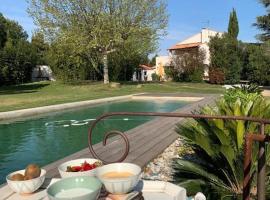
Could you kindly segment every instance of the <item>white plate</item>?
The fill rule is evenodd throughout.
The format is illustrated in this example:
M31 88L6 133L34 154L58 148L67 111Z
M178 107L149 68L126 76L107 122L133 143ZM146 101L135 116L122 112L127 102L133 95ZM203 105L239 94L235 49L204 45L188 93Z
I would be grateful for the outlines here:
M140 181L136 187L135 190L137 191L141 191L145 200L186 200L187 198L186 193L186 189L168 182L158 181Z

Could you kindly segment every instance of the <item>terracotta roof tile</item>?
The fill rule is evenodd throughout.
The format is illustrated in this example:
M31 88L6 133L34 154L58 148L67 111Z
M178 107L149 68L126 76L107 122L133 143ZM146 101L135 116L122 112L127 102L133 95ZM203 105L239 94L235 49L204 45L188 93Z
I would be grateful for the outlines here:
M191 48L200 46L202 43L198 42L199 43L195 43L183 44L177 44L169 48L168 50L175 50L180 49Z
M144 65L140 64L142 65L139 65L139 67L145 70L154 70L155 68L150 66Z

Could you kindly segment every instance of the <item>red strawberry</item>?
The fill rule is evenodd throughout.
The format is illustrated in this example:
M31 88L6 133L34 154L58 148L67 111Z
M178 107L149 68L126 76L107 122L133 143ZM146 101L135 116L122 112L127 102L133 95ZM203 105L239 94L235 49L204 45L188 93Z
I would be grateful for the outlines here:
M92 165L91 165L85 161L82 165L82 171L87 171L93 169Z

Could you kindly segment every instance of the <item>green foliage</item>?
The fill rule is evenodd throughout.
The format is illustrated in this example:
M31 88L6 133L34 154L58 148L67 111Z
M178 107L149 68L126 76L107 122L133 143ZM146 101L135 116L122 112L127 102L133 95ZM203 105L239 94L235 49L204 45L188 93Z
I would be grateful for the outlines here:
M233 10L230 14L228 29L228 35L233 38L236 39L237 39L239 32L239 28L237 16L236 11L234 8Z
M269 85L270 83L270 57L267 51L267 44L263 44L265 45L249 45L247 48L247 53L246 60L247 58L247 63L245 67L245 75L248 80L253 83L256 83L262 85Z
M227 34L222 35L224 36L218 36L218 35L212 38L211 39L209 45L211 58L210 71L220 71L224 73L225 81L223 82L230 84L234 84L239 82L242 68L242 64L241 55L242 52L239 45L239 42Z
M225 95L236 93L239 93L239 95L244 94L242 95L249 96L251 94L257 95L261 95L263 90L257 85L255 84L251 84L249 85L241 85L240 87L236 86L233 86L233 90L231 87L229 90L230 92L225 93Z
M45 42L45 40L44 36L42 32L35 32L32 37L31 42L33 48L37 55L37 64L40 65L47 65L48 62L46 60L46 55L49 49L49 45Z
M6 32L6 38L1 38L2 44L2 50L0 47L0 84L15 84L27 82L31 80L31 75L32 69L36 63L36 54L31 44L27 40L27 34L20 25L16 22L3 18L3 16L0 16L0 24L2 24L4 28L4 32Z
M160 81L160 76L155 73L154 73L150 76L152 76L152 81Z
M215 68L211 67L209 71L209 82L212 84L224 84L225 80L225 76L223 70L219 68Z
M123 51L115 52L110 55L109 58L109 64L110 68L109 69L110 79L113 81L129 81L131 80L136 67L143 63L147 60L147 56L145 55L141 55L138 53L127 51L129 50L125 50Z
M254 25L258 27L259 29L263 31L263 33L258 35L259 39L262 41L268 41L270 38L270 13L269 9L270 1L268 0L260 0L260 1L267 10L267 14L262 16L258 16L257 18L257 22Z
M6 28L5 19L1 13L0 14L0 50L3 48L7 40L7 33Z
M92 80L100 80L101 75L97 73L98 69L98 67L99 66L95 66L97 69L95 71L93 66L87 62L88 58L75 53L75 49L71 48L68 48L70 45L69 41L63 42L58 41L58 42L52 44L47 54L46 55L46 59L54 74L56 78L57 79L66 82L74 81L91 79ZM94 59L94 55L92 55L91 58Z
M201 190L209 195L208 199L241 199L243 180L243 146L245 133L249 132L254 133L258 132L259 128L256 123L240 121L226 120L215 120L198 119L192 120L185 124L178 126L177 131L180 136L183 140L185 145L192 149L193 153L188 153L181 158L176 160L175 165L175 181L180 185L185 186L188 191ZM207 106L201 109L198 113L202 114L211 115L240 116L248 116L262 118L270 118L270 106L259 92L257 87L251 86L248 88L241 88L228 90L225 94L223 98L217 101L214 107ZM255 144L253 151L253 159L257 155L258 149ZM256 171L256 163L252 162L252 173ZM252 180L252 187L255 187L255 182ZM256 195L253 189L252 196ZM268 126L266 131L270 131ZM266 156L269 156L268 151ZM254 180L257 178L253 176ZM248 93L252 91L254 93Z
M167 4L166 0L113 0L85 1L69 0L60 2L57 0L29 0L30 4L29 8L29 12L33 17L37 24L45 34L47 38L50 38L52 43L60 42L64 41L70 44L68 47L64 45L57 46L70 49L63 49L62 52L69 51L71 56L76 57L80 57L75 65L80 65L81 60L85 61L87 66L96 70L99 74L98 66L102 62L103 70L104 82L108 82L108 64L114 64L109 66L109 71L119 71L118 69L110 69L111 68L117 66L114 61L119 58L111 58L111 54L120 56L127 46L131 52L141 52L135 54L141 56L154 51L157 47L157 43L160 36L165 34L165 29L167 25L168 18L166 10ZM125 69L121 69L120 71L125 71ZM59 61L54 62L59 64ZM120 66L127 67L121 64Z
M240 48L240 44L237 38L239 31L238 22L236 12L233 8L233 10L230 14L230 19L228 29L228 33L225 33L223 36L217 35L211 39L209 44L210 50L211 60L210 71L215 72L224 72L225 83L232 84L238 83L240 80L241 72L243 63L242 62L242 49ZM217 79L210 76L210 80ZM217 74L213 73L209 76ZM220 82L222 81L217 81Z
M0 55L1 59L0 64L1 67L0 72L0 82L4 83L5 84L17 84L31 81L31 77L32 69L35 65L36 56L35 53L31 47L31 45L29 42L22 40L18 41L14 46L10 40L8 40Z
M173 62L172 60L173 66L169 68L168 67L167 73L166 71L167 76L171 78L175 81L194 82L200 82L203 80L204 66L205 52L202 50L197 50L196 48L196 50L188 52L180 52L177 54L173 55Z
M178 76L177 72L176 74L173 66L167 66L164 68L165 74L167 79L170 79L177 82L179 81Z
M155 54L151 59L149 63L151 66L156 66L156 59L158 56L158 54Z

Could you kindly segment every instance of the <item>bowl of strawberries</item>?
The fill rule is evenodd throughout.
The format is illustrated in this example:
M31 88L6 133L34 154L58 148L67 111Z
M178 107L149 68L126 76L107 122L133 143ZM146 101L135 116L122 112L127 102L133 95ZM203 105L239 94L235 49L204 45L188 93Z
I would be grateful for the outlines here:
M102 162L100 160L88 158L84 158L82 159L78 159L69 161L62 164L58 167L58 170L62 178L72 177L77 176L95 176L96 174L96 168L102 166Z

